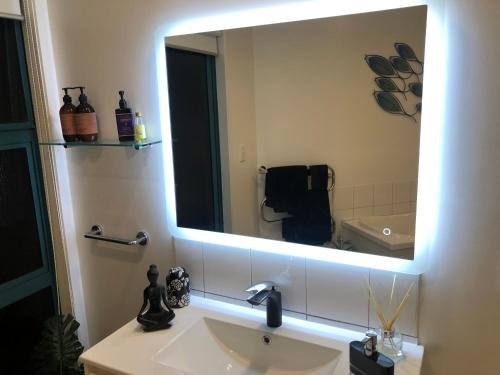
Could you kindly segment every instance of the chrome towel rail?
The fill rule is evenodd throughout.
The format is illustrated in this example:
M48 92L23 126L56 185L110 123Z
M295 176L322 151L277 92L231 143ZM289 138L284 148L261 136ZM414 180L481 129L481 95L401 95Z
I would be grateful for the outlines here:
M266 222L271 223L276 222L280 222L284 219L267 219L265 216L264 209L267 198L265 198L261 201L260 205L260 209L261 219ZM290 215L289 217L291 217Z
M330 183L327 189L329 192L334 190L336 182L335 170L327 164L328 172L328 178L330 181ZM282 221L284 219L269 219L265 217L264 208L265 210L265 204L267 199L268 198L264 197L260 204L260 215L262 220L269 223L278 222ZM262 175L266 175L267 173L267 168L264 166L262 166L258 168L258 173Z
M330 191L334 190L335 186L336 180L335 172L333 168L327 165L328 171L328 178L330 181L330 183L327 189L329 191ZM258 173L261 174L267 174L267 168L264 166L262 166L258 168Z
M98 240L108 242L126 245L138 245L145 246L148 241L148 236L146 232L142 231L138 232L135 239L131 240L123 239L118 238L109 236L104 236L102 228L100 225L93 225L90 232L83 234L85 238Z

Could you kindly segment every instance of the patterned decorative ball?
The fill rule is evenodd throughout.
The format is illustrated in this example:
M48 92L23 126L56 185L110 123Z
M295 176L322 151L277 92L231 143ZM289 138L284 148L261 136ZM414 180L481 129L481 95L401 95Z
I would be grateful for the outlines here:
M166 279L168 301L170 306L173 308L179 308L184 307L189 305L190 301L190 286L189 275L183 267L176 267L170 269Z

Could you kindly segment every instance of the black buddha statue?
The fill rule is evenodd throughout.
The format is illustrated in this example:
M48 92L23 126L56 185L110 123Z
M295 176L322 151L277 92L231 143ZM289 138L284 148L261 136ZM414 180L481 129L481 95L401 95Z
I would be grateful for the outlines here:
M166 329L172 326L168 323L175 317L175 314L168 304L166 297L165 287L157 283L159 275L158 269L156 265L151 265L147 273L147 275L150 285L144 289L144 301L136 320L143 326L143 330L146 332L154 331L162 329ZM167 310L162 306L162 300ZM148 304L149 301L149 309L146 311Z

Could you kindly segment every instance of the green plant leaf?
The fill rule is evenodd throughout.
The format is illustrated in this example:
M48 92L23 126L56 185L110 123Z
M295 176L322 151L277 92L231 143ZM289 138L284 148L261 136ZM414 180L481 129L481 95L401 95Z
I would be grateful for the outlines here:
M32 360L32 373L39 375L50 375L54 374L73 375L83 375L83 366L78 363L78 359L83 351L83 347L79 341L76 333L80 324L70 315L57 315L48 319L44 324L41 340L35 348Z
M412 68L406 59L403 58L398 56L391 56L389 59L393 67L398 71L404 73L409 73L413 74L414 72Z
M409 89L414 95L418 97L422 97L423 87L422 83L418 82L413 82L408 85Z
M393 92L399 92L400 90L396 84L391 78L381 77L377 77L376 79L375 77L375 82L380 89L384 91Z
M370 68L378 75L384 77L395 77L398 75L394 69L389 60L382 56L378 55L366 55L365 60Z
M387 112L395 114L400 114L407 115L403 108L399 101L392 93L383 91L375 91L374 96L377 102L381 108Z
M419 61L415 53L411 47L408 44L404 43L399 43L399 42L394 44L394 46L399 56L409 61Z

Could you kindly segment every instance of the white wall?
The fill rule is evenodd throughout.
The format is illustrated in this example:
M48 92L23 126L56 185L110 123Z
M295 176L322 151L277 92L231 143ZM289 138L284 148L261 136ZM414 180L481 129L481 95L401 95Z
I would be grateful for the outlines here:
M66 241L76 245L81 268L70 276L74 279L81 279L85 301L89 341L94 344L135 316L142 302L142 290L147 285L146 272L149 264L157 263L163 276L174 263L170 232L167 228L167 220L161 146L138 151L119 149L69 149L65 150L72 193L72 202L62 202L72 204L75 220L75 236L70 235ZM155 39L158 28L194 16L199 16L229 9L225 1L198 2L151 0L146 7L142 1L109 0L105 2L98 0L81 1L75 0L47 0L58 88L74 85L86 85L89 101L97 111L101 139L116 139L116 127L114 111L118 103L117 91L124 88L127 100L133 109L142 111L151 137L160 137L157 76L156 72ZM151 236L150 245L144 250L101 244L83 238L83 234L95 223L101 224L107 234L132 238L138 230L145 229ZM55 103L52 97L63 95L52 90L49 98L54 137L61 137L57 111L62 102ZM268 3L263 0L251 2L245 6ZM72 101L77 102L76 93ZM51 48L48 44L41 48Z
M500 137L498 95L499 81L496 70L500 47L496 40L499 30L500 5L494 0L471 1L463 0L447 0L445 10L448 21L447 100L444 142L442 153L443 167L437 241L432 246L431 268L424 274L421 293L420 335L426 347L424 374L497 374L498 368L495 343L500 335L497 319L500 307L499 290L498 226L500 222L497 193L500 182ZM161 157L158 148L145 153L128 153L124 151L87 151L67 150L73 182L77 231L82 233L97 219L113 234L129 235L140 225L151 232L154 244L136 261L119 253L91 246L90 242L78 239L91 336L93 343L135 314L145 282L144 272L151 261L157 261L163 272L172 261L171 247L164 216L162 183L156 180L161 172ZM270 4L267 0L236 3L228 0L176 1L151 0L146 7L142 1L48 0L55 52L58 86L83 82L89 87L89 97L101 115L101 129L106 134L114 135L113 109L116 105L116 89L123 88L128 91L130 103L143 110L153 133L159 134L153 38L158 25L198 16Z
M410 119L385 113L376 103L372 94L377 88L374 82L375 75L364 61L365 54L378 54L388 57L396 54L393 43L400 41L408 43L423 60L424 53L426 13L424 8L409 8L393 11L371 13L253 28L255 76L255 90L258 160L258 165L273 166L295 164L318 164L327 163L335 169L337 186L350 186L395 181L415 180L417 175L419 138L419 126Z
M269 167L298 164L327 164L335 168L337 189L352 189L356 186L415 182L417 177L420 130L420 117L417 124L407 117L385 113L376 103L372 94L377 88L374 82L375 75L364 61L365 54L395 55L394 42L407 42L420 58L424 58L426 15L425 7L419 7L257 27L223 31L224 54L217 57L225 63L226 109L233 116L227 121L230 169L232 233L281 239L281 225L259 222L259 232L255 233L255 221L260 219L256 210L261 191L255 192L257 169L262 165ZM392 208L392 199L379 205L384 214L410 212L410 188L404 210ZM340 221L354 216L352 197L350 211L333 212L340 229ZM408 94L408 101L398 97L411 113L417 100L412 94ZM240 160L240 145L245 145L247 159L243 164ZM363 208L363 215L373 215L373 209L368 212L367 206L376 206L372 203L355 208ZM333 204L336 193L330 199L333 211L338 209ZM339 210L346 210L345 204L339 204Z
M254 74L252 33L250 29L239 29L224 34L221 38L221 52L217 58L218 63L223 65L223 78L225 90L219 102L224 101L226 116L225 121L227 132L227 145L222 145L220 149L227 148L228 158L231 222L229 231L225 228L226 232L252 236L257 236L257 195L256 174L257 166L255 113Z
M146 272L150 263L157 263L163 276L174 263L170 236L167 229L161 145L139 151L104 148L70 149L65 150L73 199L76 235L70 241L77 242L88 323L90 343L95 343L134 317L142 303L142 290L147 284ZM89 100L97 111L101 138L117 138L114 111L118 103L118 90L124 89L127 100L132 107L143 112L150 137L160 137L156 88L156 66L153 57L153 22L141 21L140 29L131 26L140 18L142 6L138 3L130 8L122 6L122 2L107 2L95 1L85 2L48 0L58 88L79 84L86 86ZM133 238L138 230L144 229L151 235L151 243L144 249L119 247L84 239L83 234L94 224L102 224L105 234ZM57 131L57 113L53 113L54 127ZM77 102L76 93L72 101Z
M436 240L432 247L431 266L423 276L421 295L420 330L422 341L426 348L424 374L430 375L451 374L499 374L498 356L494 344L500 335L498 322L500 307L500 252L498 236L500 221L499 191L500 179L500 128L498 124L500 116L500 78L496 71L497 61L500 56L500 46L497 40L500 32L500 2L493 0L469 1L446 1L447 40L447 55L446 120L444 125L440 203Z

